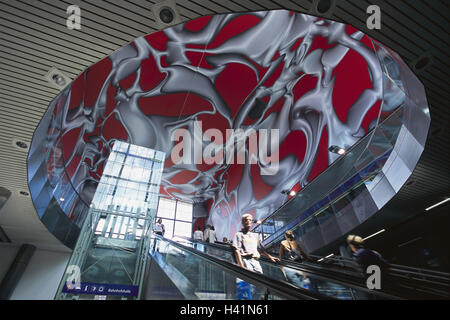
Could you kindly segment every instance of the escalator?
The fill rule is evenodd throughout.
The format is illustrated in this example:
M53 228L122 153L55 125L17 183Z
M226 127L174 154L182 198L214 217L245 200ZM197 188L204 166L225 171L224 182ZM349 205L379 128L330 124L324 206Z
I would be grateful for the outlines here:
M367 288L366 279L351 260L339 259L326 259L321 262L308 262L299 263L283 260L275 264L262 256L260 260L263 271L263 275L248 271L237 266L235 262L234 251L230 245L195 242L187 239L181 239L176 242L158 237L154 237L151 253L152 258L173 282L180 282L176 286L184 283L184 298L197 299L201 297L209 299L240 299L237 278L243 279L259 288L257 298L272 299L313 299L370 300L424 299L448 299L449 283L448 274L428 271L428 274L422 271L418 277L418 271L404 266L392 265L389 269L389 283L380 290L371 290ZM259 293L264 291L270 294L265 296Z
M389 263L386 271L387 281L387 285L382 288L382 291L407 299L450 299L450 274L445 272ZM341 256L333 256L329 257L325 257L311 256L317 261L322 261L319 263L312 263L306 262L301 264L310 270L314 270L325 275L332 274L343 279L347 277L356 281L360 279L364 280L361 269L352 259Z
M191 247L188 243L183 244L157 236L151 240L150 254L151 258L148 265L144 298L153 300L162 299L212 300L325 300L335 299L317 292L298 287L287 282L277 280L267 275L263 275L241 268L228 260L229 256L227 250L215 250L211 247L207 254L200 247L194 248L194 242Z
M199 243L186 240L182 243L155 236L152 240L150 252L151 259L149 266L147 284L144 295L144 299L187 299L192 300L203 299L210 300L214 299L229 300L283 300L288 299L303 300L307 299L322 300L338 299L343 300L378 299L400 299L397 297L362 287L360 283L353 283L321 275L316 272L290 265L286 262L274 263L264 259L260 260L264 274L255 273L239 267L234 262L234 256L231 246Z

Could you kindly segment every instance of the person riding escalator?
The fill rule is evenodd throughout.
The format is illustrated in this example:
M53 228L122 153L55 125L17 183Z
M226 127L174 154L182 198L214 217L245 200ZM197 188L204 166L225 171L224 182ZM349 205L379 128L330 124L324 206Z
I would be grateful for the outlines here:
M279 260L284 259L300 263L304 261L314 261L306 252L302 247L299 242L295 240L295 234L290 230L285 231L285 240L281 241L279 252ZM290 268L283 267L282 270L285 275L287 280L291 283L299 287L305 288L309 290L313 290L311 281L304 272L295 270Z
M242 227L241 231L236 233L232 244L234 251L236 260L240 267L259 273L263 273L263 270L259 261L260 253L267 257L270 261L275 262L279 261L279 259L268 254L262 245L259 238L259 234L249 231L253 222L253 217L249 214L244 214L241 219ZM239 279L237 286L248 293L240 295L253 299L261 299L264 293L260 292L253 286L247 286L246 282Z

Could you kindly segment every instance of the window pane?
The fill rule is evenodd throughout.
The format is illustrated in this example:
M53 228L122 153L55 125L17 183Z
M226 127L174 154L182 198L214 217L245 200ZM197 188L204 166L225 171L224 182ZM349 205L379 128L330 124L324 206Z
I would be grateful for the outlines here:
M125 155L120 153L116 153L116 163L122 164L124 161Z
M134 166L136 166L142 168L143 168L145 164L145 160L142 158L135 158L134 162Z
M159 184L160 183L161 175L160 171L153 171L152 174L151 180L150 182L155 184Z
M172 238L173 236L173 231L174 221L172 220L162 219L162 222L165 228L165 232L164 237L168 238Z
M138 167L133 167L130 174L130 179L136 181L141 181L142 179L142 168Z
M124 166L121 174L121 178L126 179L128 179L129 178L130 168L129 166ZM117 174L113 174L114 176L118 176L119 171L117 171Z
M113 162L108 161L106 164L104 169L103 172L104 175L111 175L113 164Z
M174 219L175 213L175 206L176 202L173 200L168 199L160 198L159 203L157 216L159 217L163 217L167 218Z
M144 167L147 169L151 170L153 165L151 160L145 160L144 163Z
M108 158L107 163L114 162L116 162L116 158L117 154L116 152L111 152Z
M150 209L155 210L157 209L158 201L158 195L153 193L148 193L147 200L147 207Z
M128 143L126 142L116 141L114 144L113 150L116 150L122 152L126 152L128 147Z
M185 221L192 222L192 204L188 203L178 202L177 205L176 220L181 220Z
M129 166L133 166L134 161L134 157L130 155L128 155L126 159L125 164Z
M130 146L129 153L134 155L137 154L138 154L138 146L136 145L131 144Z
M147 169L143 169L142 174L141 181L147 181L149 180L151 171Z
M164 153L159 151L156 151L155 158L156 159L162 161L164 161Z
M135 182L129 181L128 180L127 186L128 192L132 192L132 193L136 191L137 189L138 191L139 185L139 184Z
M192 234L191 229L192 225L193 224L184 222L176 221L175 223L175 227L174 236L188 237L190 238Z
M147 191L154 193L158 193L160 188L159 186L155 184L152 184L149 186L149 190Z
M153 170L157 172L161 171L160 170L163 166L163 164L159 162L154 162L153 165Z

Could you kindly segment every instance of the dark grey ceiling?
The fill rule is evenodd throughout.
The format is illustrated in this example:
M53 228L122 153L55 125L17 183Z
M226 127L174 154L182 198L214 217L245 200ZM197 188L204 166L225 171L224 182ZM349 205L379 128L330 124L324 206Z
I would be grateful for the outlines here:
M35 128L49 103L60 92L48 83L44 77L53 65L73 79L86 68L139 36L159 30L161 25L151 9L162 1L133 0L129 1L109 0L64 1L46 0L0 0L0 186L12 190L16 207L8 209L9 215L0 215L0 224L13 241L19 242L30 241L30 230L23 226L29 217L37 227L35 214L29 198L17 195L17 191L27 189L26 174L26 152L15 148L12 142L14 138L30 142ZM418 165L410 179L413 183L405 186L381 212L384 225L393 225L415 214L422 212L425 207L449 195L449 119L448 102L450 98L449 85L449 44L448 21L449 1L427 1L303 0L220 0L215 1L199 0L176 0L176 8L181 22L205 15L238 11L252 11L283 8L318 15L316 5L331 4L331 10L325 13L327 18L351 24L398 52L413 69L415 64L424 57L429 57L432 63L424 69L416 72L426 89L432 120L428 142ZM82 11L82 30L70 30L66 27L67 7L73 4L79 5ZM366 26L366 8L373 3L381 8L381 30L368 30ZM38 234L44 232L39 225ZM21 236L20 230L29 234Z

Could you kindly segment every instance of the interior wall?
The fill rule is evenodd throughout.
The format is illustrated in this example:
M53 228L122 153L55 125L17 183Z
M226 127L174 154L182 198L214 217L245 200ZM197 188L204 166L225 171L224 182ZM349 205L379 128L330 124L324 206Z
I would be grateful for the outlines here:
M9 243L0 243L0 281L1 283L8 270L15 258L20 247L20 245L13 244Z
M423 212L391 228L378 236L372 238L367 241L367 245L381 253L389 262L413 267L438 270L445 272L450 272L450 252L447 247L450 242L450 235L447 228L450 224L450 204L446 204L427 212Z
M10 300L53 300L71 253L36 249L27 266L24 273L11 296ZM4 279L3 278L14 260L21 245L8 243L0 243L0 279Z

